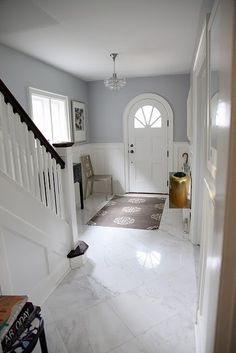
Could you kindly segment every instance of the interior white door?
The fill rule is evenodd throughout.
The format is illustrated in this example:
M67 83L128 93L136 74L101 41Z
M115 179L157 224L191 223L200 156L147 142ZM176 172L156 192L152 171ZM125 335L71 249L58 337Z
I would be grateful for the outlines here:
M168 193L168 157L169 153L168 148L168 114L163 104L153 99L142 99L132 107L129 115L128 126L128 142L129 146L128 150L129 178L129 188L131 192L164 193Z

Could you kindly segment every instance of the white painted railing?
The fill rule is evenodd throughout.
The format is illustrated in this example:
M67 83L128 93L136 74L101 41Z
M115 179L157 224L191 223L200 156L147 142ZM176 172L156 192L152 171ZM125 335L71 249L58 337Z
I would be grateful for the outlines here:
M13 111L17 109L5 101L9 101L0 91L0 170L20 185L34 197L41 202L55 214L64 220L64 207L62 183L61 169L64 163L38 130L28 116L22 118L19 114ZM20 110L26 115L22 108ZM27 119L31 121L27 124Z

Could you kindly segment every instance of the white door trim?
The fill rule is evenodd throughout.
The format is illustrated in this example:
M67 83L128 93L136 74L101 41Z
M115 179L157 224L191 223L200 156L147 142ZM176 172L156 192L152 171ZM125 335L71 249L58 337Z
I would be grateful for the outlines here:
M193 71L192 87L193 99L193 118L192 120L193 124L192 145L193 156L192 171L192 195L191 218L190 239L193 244L200 244L201 240L200 237L199 226L202 222L202 205L199 204L199 178L203 179L205 171L203 166L200 162L200 159L204 157L200 152L199 145L202 141L201 139L202 137L200 133L204 128L206 126L203 120L199 122L199 114L201 117L202 111L200 107L200 101L198 93L199 78L206 61L206 29L208 17L203 28L198 47L194 64ZM199 126L202 129L199 132ZM206 70L208 69L206 66Z
M151 99L156 100L162 104L165 108L167 112L169 122L168 135L168 148L169 152L168 165L168 172L171 172L173 169L173 111L170 105L166 99L161 96L157 94L149 93L144 93L146 94L141 94L132 99L127 105L124 111L123 116L123 125L124 147L124 159L125 163L124 167L125 173L125 191L128 192L130 191L129 178L128 152L128 120L130 112L134 105L140 101L144 99Z

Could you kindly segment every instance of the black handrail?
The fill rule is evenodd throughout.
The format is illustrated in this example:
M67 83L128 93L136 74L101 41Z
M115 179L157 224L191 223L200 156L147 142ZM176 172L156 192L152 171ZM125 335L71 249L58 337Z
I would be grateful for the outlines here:
M28 130L33 132L35 138L39 139L41 146L42 144L51 155L51 157L55 159L57 164L59 164L63 170L65 167L65 163L61 158L56 151L52 146L47 140L25 111L0 78L0 90L2 93L4 97L5 102L11 104L14 113L18 113L20 117L20 119L22 123L24 122L27 126Z

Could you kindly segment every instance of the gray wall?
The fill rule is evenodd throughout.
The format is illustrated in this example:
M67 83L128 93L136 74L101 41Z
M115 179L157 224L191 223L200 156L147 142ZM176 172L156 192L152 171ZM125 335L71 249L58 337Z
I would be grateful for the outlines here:
M116 92L111 91L105 87L103 81L94 81L88 83L89 120L90 130L90 142L96 143L105 142L123 142L123 136L122 115L127 104L137 95L145 93L155 93L160 95L166 99L172 107L174 115L174 141L187 141L187 116L186 105L189 86L189 74L172 75L153 77L127 79L127 86Z
M28 92L28 87L31 86L39 89L46 90L68 96L70 100L74 99L87 103L87 114L89 122L87 128L87 142L123 142L122 114L129 101L139 94L146 93L156 93L162 95L170 104L174 113L174 141L186 141L186 103L189 86L189 75L175 75L141 78L133 78L127 80L127 86L122 89L118 92L112 92L104 87L103 81L96 81L87 83L65 72L55 68L36 59L0 44L0 77L5 83L25 109L29 113Z
M40 89L68 96L69 98L69 104L72 99L81 101L87 103L87 83L61 70L55 68L36 59L0 44L0 77L26 111L29 113L28 92L28 87L31 86Z

